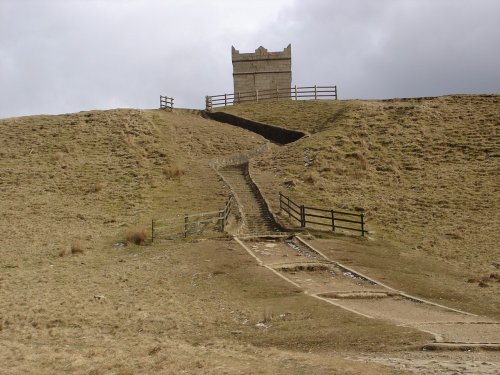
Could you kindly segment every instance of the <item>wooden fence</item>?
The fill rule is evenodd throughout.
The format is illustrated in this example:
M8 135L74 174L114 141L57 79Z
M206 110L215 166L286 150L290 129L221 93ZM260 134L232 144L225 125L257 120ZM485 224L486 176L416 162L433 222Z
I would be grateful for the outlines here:
M331 228L332 231L339 229L360 232L363 237L368 232L365 227L365 219L363 213L353 213L328 209L310 207L296 204L291 199L280 192L279 194L280 202L280 209L286 212L290 218L297 220L303 228L310 224L314 226L327 227Z
M230 195L222 210L201 213L180 215L174 218L162 219L153 219L151 222L151 237L152 241L160 239L171 239L203 236L204 237L219 237L225 230L230 215L234 205L234 197Z
M173 108L173 106L174 98L160 95L160 109L168 109L172 110Z
M312 99L316 100L321 99L332 99L337 100L337 86L316 86L304 87L299 87L295 86L290 88L280 88L264 90L259 90L210 96L206 96L206 110L210 111L215 107L219 107L231 105L239 103L250 102L256 102L268 100L287 99L301 100L308 99Z

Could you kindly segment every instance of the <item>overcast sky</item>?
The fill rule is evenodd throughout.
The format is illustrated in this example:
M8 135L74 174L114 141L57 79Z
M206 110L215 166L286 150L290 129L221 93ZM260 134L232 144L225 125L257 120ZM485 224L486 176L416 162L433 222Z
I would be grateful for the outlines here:
M261 45L272 51L280 51L291 42L293 83L299 86L337 84L340 98L374 98L430 96L458 93L500 93L500 0L174 0L0 0L0 118L22 115L51 114L120 107L151 108L159 107L159 94L173 96L177 107L204 108L204 96L232 92L231 45L241 52L252 52Z

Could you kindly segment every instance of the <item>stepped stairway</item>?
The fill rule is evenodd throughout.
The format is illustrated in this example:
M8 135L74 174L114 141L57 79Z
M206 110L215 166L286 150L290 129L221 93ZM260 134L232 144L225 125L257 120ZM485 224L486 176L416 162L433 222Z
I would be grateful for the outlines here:
M243 220L243 224L239 232L240 235L257 235L274 233L282 231L272 216L260 192L249 176L248 167L248 163L242 164L229 166L219 169L219 172L230 187L239 205Z

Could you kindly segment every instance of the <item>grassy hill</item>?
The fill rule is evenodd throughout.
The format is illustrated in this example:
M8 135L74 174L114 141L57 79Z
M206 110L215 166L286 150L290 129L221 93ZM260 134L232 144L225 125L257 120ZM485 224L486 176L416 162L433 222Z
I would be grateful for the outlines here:
M384 240L390 256L381 258L388 260L397 257L399 264L419 264L415 269L407 269L409 273L425 275L426 268L437 273L451 273L457 282L449 285L450 291L463 289L479 297L474 305L484 298L492 301L494 315L500 313L498 279L498 265L500 261L500 235L496 229L500 225L498 184L500 141L497 133L500 123L500 95L458 95L430 98L381 100L311 101L285 101L238 105L224 110L250 119L308 132L310 136L285 147L275 147L272 153L255 160L252 166L253 175L275 211L279 211L278 190L288 195L297 202L315 206L340 209L364 209L372 238L378 241ZM479 291L478 284L482 279L490 287ZM417 292L425 293L432 286L425 283ZM426 295L430 298L441 298L441 295ZM412 288L411 282L400 285ZM395 269L401 266L390 262Z
M243 250L228 240L173 241L144 246L115 247L132 227L148 228L151 219L220 208L230 192L209 166L209 160L257 148L267 140L248 131L204 119L189 111L148 111L123 109L50 116L34 116L0 120L0 239L0 362L9 373L67 372L91 374L166 373L274 373L376 374L401 373L386 367L341 359L362 353L400 353L417 348L430 337L415 330L361 317L310 298L256 264ZM478 280L498 271L490 263L500 260L498 245L498 146L499 96L454 96L441 98L383 101L285 102L235 106L226 110L261 121L310 132L310 136L287 146L277 147L252 163L252 174L275 209L278 189L305 203L352 209L358 206L366 210L372 241L339 236L341 259L368 270L388 283L438 299L496 317L499 313L498 283L488 278L488 288L478 288ZM261 330L255 324L265 321L271 328ZM474 276L474 283L464 282Z
M230 192L207 163L214 158L254 149L266 141L261 137L241 129L206 120L188 111L175 112L128 110L86 112L56 116L35 116L0 120L0 239L0 362L7 373L60 373L109 374L152 373L278 373L392 373L388 368L343 360L332 351L404 350L417 347L428 339L427 335L409 329L371 321L336 308L333 317L331 306L309 298L257 265L240 247L229 241L162 242L153 245L117 247L115 243L124 241L128 230L136 226L147 229L151 219L220 208ZM263 330L255 325L263 321L273 326Z

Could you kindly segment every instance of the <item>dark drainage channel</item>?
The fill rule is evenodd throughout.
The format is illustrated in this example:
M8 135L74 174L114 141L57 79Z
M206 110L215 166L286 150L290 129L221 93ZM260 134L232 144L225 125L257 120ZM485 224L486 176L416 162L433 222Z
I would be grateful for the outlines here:
M257 122L222 112L208 112L204 111L202 116L220 122L225 123L243 128L258 134L273 142L283 145L294 142L306 135L305 133L299 131L289 130L276 126Z

